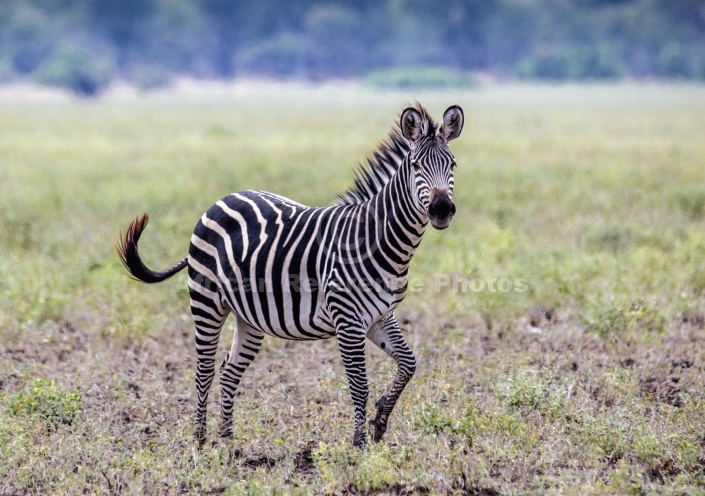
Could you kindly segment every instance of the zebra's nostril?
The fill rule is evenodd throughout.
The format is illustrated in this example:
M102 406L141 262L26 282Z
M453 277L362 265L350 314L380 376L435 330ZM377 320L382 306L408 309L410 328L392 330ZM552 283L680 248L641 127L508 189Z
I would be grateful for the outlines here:
M435 218L444 218L451 216L455 213L455 206L448 196L444 194L436 194L429 205L428 212L429 216Z

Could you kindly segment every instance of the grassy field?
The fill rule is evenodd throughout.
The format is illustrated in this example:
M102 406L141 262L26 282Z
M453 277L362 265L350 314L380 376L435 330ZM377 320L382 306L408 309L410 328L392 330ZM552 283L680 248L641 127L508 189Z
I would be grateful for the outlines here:
M705 477L705 87L678 85L566 86L492 86L458 94L370 93L354 87L261 86L240 86L212 97L193 92L135 97L112 95L100 102L0 99L0 494L43 493L413 494L704 494ZM237 393L233 441L216 439L217 393L211 397L208 444L197 451L192 436L195 355L184 275L153 288L129 281L113 250L119 233L134 216L147 210L153 218L141 244L144 258L157 269L184 257L194 224L211 204L229 192L260 187L310 204L325 205L352 183L352 168L384 137L404 104L417 98L439 117L449 103L462 103L467 116L463 135L451 145L457 157L455 201L459 211L448 231L428 231L412 265L412 292L398 311L407 339L418 356L419 368L393 414L385 441L360 452L351 448L352 408L335 341L294 343L268 339ZM372 407L394 373L393 361L372 346L368 349ZM225 353L233 336L226 330L221 345Z

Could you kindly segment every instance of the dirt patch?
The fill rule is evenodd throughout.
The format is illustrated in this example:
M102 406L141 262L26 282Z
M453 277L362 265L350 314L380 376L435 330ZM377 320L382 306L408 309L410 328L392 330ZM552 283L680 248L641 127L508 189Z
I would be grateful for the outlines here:
M3 391L7 393L13 393L19 390L26 381L26 378L22 377L17 374L12 373L5 376L0 376L0 391Z
M346 487L341 494L355 496L368 496L385 494L389 494L399 496L406 496L430 494L430 490L423 486L406 486L399 483L392 484L389 484L382 487L366 491L363 491L352 485Z
M633 358L629 357L630 358L623 359L619 361L620 366L624 368L631 368L635 365L636 361Z
M279 460L266 456L262 456L255 458L249 458L243 461L243 465L248 468L255 469L261 467L265 467L268 469L272 469L276 465Z
M675 407L681 407L683 404L682 388L679 386L680 378L676 376L662 378L661 377L652 376L640 381L640 387L643 394L652 396L656 401L668 404Z
M466 473L460 473L453 487L454 494L458 494L476 496L501 496L500 492L493 488L484 487L474 484L468 483Z
M165 373L164 378L165 382L169 383L174 381L180 373L178 364L176 362L168 361L165 364Z
M316 465L313 459L313 445L308 445L300 452L296 454L293 461L296 472L305 476L311 476L315 474L316 470ZM283 458L277 458L264 455L257 457L252 457L245 459L242 463L246 468L256 469L260 467L265 467L270 470L283 460ZM242 452L238 449L234 449L229 454L228 461L232 464L235 460L243 458Z
M141 387L136 382L130 381L129 381L127 385L127 389L131 392L132 392L134 396L137 400L141 399Z
M691 325L696 328L701 329L705 324L705 316L697 312L691 312L685 312L681 314L680 319L683 324Z
M308 445L308 446L298 453L294 459L294 465L297 473L308 476L315 474L317 468L312 455L312 445Z
M662 485L666 483L666 480L674 477L681 473L681 470L678 469L671 459L667 459L665 463L658 467L653 467L647 471L647 476L651 482L656 482Z
M679 369L684 370L691 368L693 365L693 360L685 358L679 358L671 361L671 370L675 370Z
M474 486L461 493L465 495L480 496L501 496L500 492L493 488L489 488L477 486Z
M218 486L210 488L204 488L199 484L195 484L191 486L185 483L181 483L179 486L179 494L195 494L213 495L222 494L226 492L229 488L226 486ZM165 485L164 490L165 493L169 492L170 489L172 489L169 485Z

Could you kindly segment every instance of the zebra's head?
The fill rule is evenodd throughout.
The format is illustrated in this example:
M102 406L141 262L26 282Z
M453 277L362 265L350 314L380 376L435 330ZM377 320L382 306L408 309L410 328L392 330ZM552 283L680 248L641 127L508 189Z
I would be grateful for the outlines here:
M415 192L414 199L417 206L428 219L435 229L444 229L448 227L456 210L452 200L454 177L455 158L449 147L448 142L458 137L462 131L464 120L462 108L457 104L451 106L445 111L440 129L420 105L416 107L408 107L402 112L400 126L402 134L410 143L410 150L407 157L411 167L415 181Z

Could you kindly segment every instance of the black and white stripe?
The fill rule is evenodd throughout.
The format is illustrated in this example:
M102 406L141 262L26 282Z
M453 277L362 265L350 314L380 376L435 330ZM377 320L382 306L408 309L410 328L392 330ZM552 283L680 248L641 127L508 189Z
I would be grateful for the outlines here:
M304 206L292 200L264 191L244 191L227 196L208 209L194 229L187 258L160 273L148 269L139 258L137 242L148 221L146 215L131 224L117 249L131 276L148 283L160 282L188 266L188 285L196 330L198 406L196 416L196 434L200 442L205 438L207 397L215 374L216 354L220 332L228 314L233 313L236 321L235 340L221 368L221 436L232 435L233 398L243 374L255 357L266 334L286 339L308 340L337 337L354 405L354 445L364 445L368 388L364 354L366 337L397 361L398 372L377 405L377 415L371 422L374 440L379 440L386 430L388 418L398 398L415 371L416 359L403 337L393 311L406 295L409 264L429 222L439 230L448 226L456 208L452 202L454 157L447 144L461 133L464 113L457 104L445 112L440 128L419 104L404 109L399 126L358 173L354 187L339 197L338 205L320 208Z

